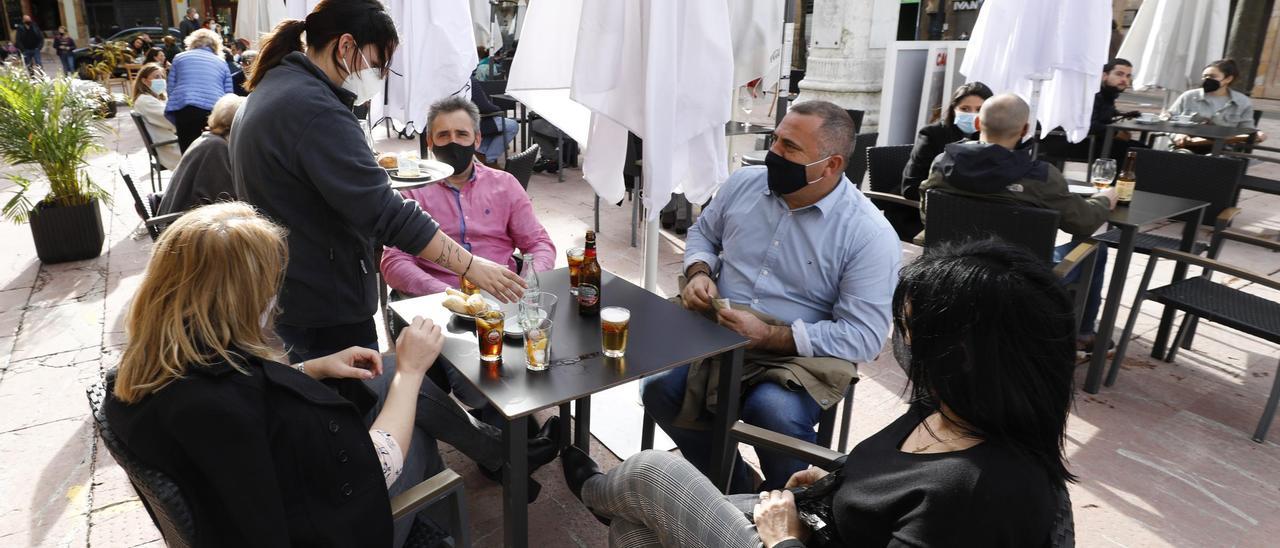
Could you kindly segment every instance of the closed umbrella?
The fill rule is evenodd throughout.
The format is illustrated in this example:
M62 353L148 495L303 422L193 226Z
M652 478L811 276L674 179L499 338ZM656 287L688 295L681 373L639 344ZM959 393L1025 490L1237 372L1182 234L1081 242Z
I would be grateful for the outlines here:
M1070 141L1077 142L1087 136L1094 95L1098 90L1100 69L1106 62L1110 32L1111 9L1109 0L987 0L982 6L960 68L967 81L981 81L997 93L1015 93L1030 103L1034 117L1040 122L1042 134L1061 126Z
M388 0L388 11L395 22L400 39L400 43L392 60L392 73L388 78L384 115L405 123L410 133L426 131L427 112L431 103L448 96L459 94L469 98L470 76L478 62L468 0L434 0L427 2L416 0ZM381 118L375 107L372 119ZM381 100L374 98L374 106L384 104Z
M1223 54L1228 26L1229 3L1225 1L1185 0L1148 0L1141 5L1117 55L1134 63L1133 88L1141 90L1157 88L1172 91L1181 91L1192 87L1200 81L1201 70L1209 63L1220 58Z
M235 37L248 40L256 48L261 36L271 32L278 23L288 17L288 10L284 0L239 0L237 10L235 29Z
M734 86L742 86L758 78L763 78L759 89L771 89L779 77L784 19L784 3L773 0L736 0L728 2L730 31L734 55Z

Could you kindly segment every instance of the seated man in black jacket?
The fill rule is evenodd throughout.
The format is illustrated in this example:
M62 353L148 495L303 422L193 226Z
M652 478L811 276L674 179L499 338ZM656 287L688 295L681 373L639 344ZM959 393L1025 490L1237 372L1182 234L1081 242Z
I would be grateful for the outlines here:
M1137 112L1119 112L1116 106L1116 100L1122 92L1129 88L1132 81L1133 66L1127 59L1116 58L1104 65L1101 79L1100 90L1095 94L1088 136L1094 137L1093 158L1099 156L1104 143L1106 127L1121 118L1137 116ZM1078 159L1082 160L1089 155L1089 142L1069 143L1060 135L1049 135L1042 140L1042 153L1051 158ZM1114 137L1109 157L1122 162L1132 147L1146 148L1129 131L1117 131Z

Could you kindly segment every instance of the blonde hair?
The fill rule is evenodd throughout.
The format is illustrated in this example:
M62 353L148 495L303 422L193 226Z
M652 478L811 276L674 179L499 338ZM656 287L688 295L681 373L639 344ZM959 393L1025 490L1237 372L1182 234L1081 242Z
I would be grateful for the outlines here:
M260 320L274 321L275 309L266 310L282 283L288 253L284 229L257 215L252 207L242 202L225 202L192 209L167 228L156 243L144 278L126 315L126 330L129 340L124 352L114 388L114 396L126 403L134 403L183 376L191 366L205 366L223 359L238 369L245 355L278 362L283 357L270 343Z
M199 29L194 31L184 39L184 43L187 50L202 48L211 48L215 54L221 56L223 52L223 45L222 38L214 31L207 29Z
M229 134L233 120L238 110L245 102L246 98L233 94L226 94L215 103L207 122L209 131L217 135L225 137Z
M154 72L164 72L164 68L158 64L152 63L142 67L139 72L133 83L130 99L131 103L136 103L137 98L143 94L147 94L162 100L162 97L154 93L146 79Z

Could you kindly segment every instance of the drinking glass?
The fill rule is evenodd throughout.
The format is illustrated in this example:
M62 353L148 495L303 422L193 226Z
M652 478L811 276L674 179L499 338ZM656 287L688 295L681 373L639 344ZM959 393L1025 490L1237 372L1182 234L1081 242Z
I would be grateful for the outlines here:
M519 302L519 320L521 328L527 328L527 324L536 324L539 320L553 318L558 300L557 294L545 291L526 291L522 296Z
M750 87L744 86L738 90L737 101L738 107L748 116L750 115L753 109L754 98ZM744 124L749 123L749 120L744 122Z
M616 358L624 357L627 345L629 327L630 313L628 309L620 307L606 307L600 310L600 320L602 336L602 352L607 357Z
M1117 165L1115 160L1110 158L1101 158L1094 161L1090 174L1091 182L1096 190L1100 191L1110 186L1116 174Z
M527 369L534 371L542 371L546 370L550 361L551 351L551 340L553 321L547 318L542 318L534 321L529 321L524 324L524 345Z
M500 361L502 356L505 314L499 310L490 310L477 315L475 321L480 355L480 359L485 362L493 362Z
M568 262L569 274L569 282L570 292L573 296L578 294L577 288L580 268L584 260L585 250L581 247L574 247L566 250L566 257Z

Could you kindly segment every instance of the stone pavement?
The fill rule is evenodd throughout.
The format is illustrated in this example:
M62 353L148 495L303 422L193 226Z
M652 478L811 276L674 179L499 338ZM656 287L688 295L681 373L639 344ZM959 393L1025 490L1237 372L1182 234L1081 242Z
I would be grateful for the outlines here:
M108 236L101 258L63 265L41 265L36 259L27 227L0 223L0 344L0 546L76 546L119 547L161 545L157 532L120 469L96 441L83 390L117 363L125 340L121 315L135 294L151 248L116 169L127 168L145 186L145 154L125 111L111 123L117 132L103 142L111 150L92 159L91 176L112 190L116 202L102 208ZM1148 304L1141 312L1137 338L1118 384L1095 396L1078 392L1067 441L1071 464L1081 481L1071 489L1080 546L1271 545L1280 534L1280 445L1280 427L1273 428L1272 441L1257 445L1249 439L1275 375L1280 347L1209 324L1203 324L1193 350L1181 352L1175 365L1146 358L1159 307ZM530 507L532 546L605 546L606 532L565 489L558 462L534 474L544 486L541 498ZM535 175L529 189L537 212L560 248L578 243L591 222L592 195L577 170L569 170L567 181L558 184L553 176ZM862 440L903 412L904 376L888 352L861 368L864 377L857 390L851 440ZM474 465L455 451L446 450L447 463L465 477L476 546L501 545L501 489L477 474ZM603 207L600 240L602 266L639 284L641 250L629 246L630 204ZM1245 192L1238 227L1274 237L1280 234L1280 198ZM1231 244L1222 257L1280 280L1280 256ZM661 294L672 294L680 260L681 238L664 232L660 258ZM1121 317L1125 318L1146 258L1135 256ZM595 443L592 451L609 467L618 460ZM413 146L406 141L384 141L378 148L392 150ZM1280 177L1280 169L1264 165L1253 170ZM1280 136L1280 121L1267 121L1271 134ZM1177 226L1151 229L1173 234ZM1276 300L1280 295L1249 288ZM3 181L0 197L13 187Z

